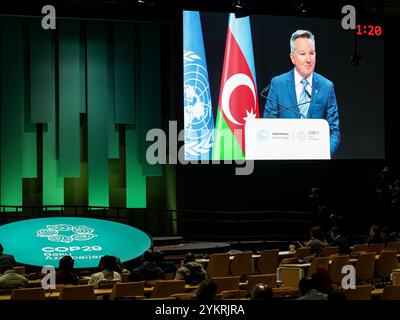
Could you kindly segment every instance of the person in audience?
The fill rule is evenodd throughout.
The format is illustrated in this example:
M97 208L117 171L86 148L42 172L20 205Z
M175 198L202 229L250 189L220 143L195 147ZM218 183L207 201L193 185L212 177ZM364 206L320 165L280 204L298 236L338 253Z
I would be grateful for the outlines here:
M330 227L331 228L336 227L340 229L342 233L346 231L345 229L346 225L345 222L344 217L340 215L333 209L331 209L331 214L329 215ZM326 228L325 230L327 230Z
M330 231L330 235L332 239L332 242L328 245L331 246L338 246L339 248L339 253L342 254L350 254L351 251L350 248L349 244L346 238L342 235L341 230L337 227L333 227Z
M163 269L159 266L157 262L157 258L152 250L147 250L144 254L142 258L142 263L136 268L132 270L130 277L130 281L136 281L151 280L164 279L164 273Z
M327 294L319 292L316 288L315 281L310 277L304 277L300 280L299 284L299 288L302 295L301 297L297 298L297 300L327 300Z
M171 273L175 274L177 270L176 267L176 265L174 261L166 261L164 258L164 253L158 250L153 250L154 258L154 260L159 267L163 270L164 274L167 273Z
M196 298L200 301L204 302L208 302L213 301L215 297L217 292L217 284L213 281L209 279L206 279L200 283L196 294Z
M269 301L273 299L273 291L271 287L270 288L267 284L261 283L259 283L255 285L251 292L251 295L250 300L265 301Z
M383 241L380 234L380 230L379 226L375 225L373 225L370 229L370 236L365 243L370 244L382 243Z
M59 270L56 274L56 284L67 284L78 285L79 283L78 277L77 275L73 273L74 265L74 259L70 256L67 255L62 257L59 262Z
M396 241L396 237L391 232L390 228L388 227L383 227L381 231L381 236L383 243L384 241L385 247L386 247L389 242L394 242Z
M101 258L99 263L99 267L101 270L100 272L92 274L88 282L89 285L98 285L99 282L103 280L112 281L121 281L121 277L117 271L116 273L117 267L116 258L113 256L106 255Z
M202 264L196 262L195 260L196 256L192 253L187 253L182 261L181 266L177 271L175 276L175 280L185 280L185 284L197 285L203 281L206 277L206 272Z
M311 239L307 242L305 246L311 248L311 253L312 255L317 257L322 255L322 249L328 245L323 232L321 228L319 226L315 226L310 229L310 233Z
M114 257L116 260L116 264L117 268L116 271L120 274L128 274L130 273L129 270L127 270L122 262L119 257L115 256Z
M13 268L13 265L9 264L5 264L1 266L0 271L2 274L0 277L0 289L10 289L14 288L25 287L28 285L28 281L24 276L17 274Z
M4 265L8 265L17 266L17 264L15 259L13 255L7 254L4 253L4 249L1 243L0 244L0 268Z

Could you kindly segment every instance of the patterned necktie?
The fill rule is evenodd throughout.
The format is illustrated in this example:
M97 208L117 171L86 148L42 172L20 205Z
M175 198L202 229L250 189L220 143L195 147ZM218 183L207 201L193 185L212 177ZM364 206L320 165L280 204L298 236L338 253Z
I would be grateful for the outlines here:
M306 103L303 102L306 102L310 100L307 93L306 89L308 84L308 82L305 78L301 80L302 86L303 84L303 89L300 96L299 101L299 107L300 113L305 117L303 118L307 118L307 115L309 108L310 103ZM300 103L304 103L302 104Z

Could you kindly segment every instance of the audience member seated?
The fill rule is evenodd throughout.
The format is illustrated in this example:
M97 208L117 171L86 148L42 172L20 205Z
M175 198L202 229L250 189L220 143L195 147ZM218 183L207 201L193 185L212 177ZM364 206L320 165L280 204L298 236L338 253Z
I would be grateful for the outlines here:
M182 261L181 266L177 271L175 276L175 280L185 280L185 284L197 285L203 281L206 277L206 272L202 264L195 262L195 255L191 253L187 253Z
M157 264L164 272L165 273L171 273L175 274L177 270L176 267L176 265L174 261L166 261L164 258L164 253L158 250L153 250L154 258L154 260Z
M381 236L382 240L385 244L385 248L389 242L395 242L396 240L396 238L394 234L392 233L391 232L389 227L383 227L381 231Z
M60 259L59 264L59 270L56 274L56 284L67 284L78 285L79 283L78 277L77 275L73 273L74 265L74 259L70 256L64 256Z
M124 265L121 261L120 258L115 256L117 268L116 271L120 274L129 274L130 272L130 271L126 269Z
M338 246L339 248L339 253L342 254L350 254L351 252L350 247L346 238L341 234L341 230L337 227L333 227L330 231L330 235L332 239L332 242L328 245L331 246Z
M164 279L164 272L157 262L157 258L152 250L147 250L144 254L142 258L142 263L136 268L132 270L130 277L130 281L134 281L134 282L146 280L155 280Z
M4 249L1 243L0 245L0 268L5 265L9 265L16 266L17 264L15 259L13 255L3 253Z
M375 225L373 225L370 230L370 236L365 243L370 244L382 243L383 241L380 234L380 230L379 226Z
M327 294L319 292L316 288L315 282L312 278L308 277L304 277L300 280L299 284L299 288L302 295L302 296L297 299L298 300L327 300Z
M117 267L116 258L113 256L106 255L101 258L99 263L99 267L102 271L92 274L88 282L89 285L95 285L97 286L100 281L121 281L121 277L117 271L116 273Z
M252 290L250 300L265 301L269 301L273 299L273 292L271 286L270 288L267 284L261 283L257 283Z
M212 301L215 297L217 292L217 284L213 281L209 279L206 279L200 283L196 294L196 298L200 301L204 302L208 302Z
M14 288L25 287L28 285L28 281L24 276L17 274L13 268L13 265L9 264L10 265L4 265L0 268L0 272L3 274L0 277L0 289L10 289Z
M321 228L318 226L316 226L310 229L310 233L311 239L307 242L305 246L311 248L311 254L314 256L318 257L322 255L322 249L328 245L323 232Z

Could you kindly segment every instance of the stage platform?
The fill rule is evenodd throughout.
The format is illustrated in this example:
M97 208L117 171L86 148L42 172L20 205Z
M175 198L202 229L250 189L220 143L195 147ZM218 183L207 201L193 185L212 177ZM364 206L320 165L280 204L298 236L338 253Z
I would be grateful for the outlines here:
M228 252L231 250L231 246L229 243L219 242L190 242L186 243L183 243L179 245L164 246L154 247L161 252L166 259L170 256L183 256L189 252L196 254L202 254L207 255L215 253L219 253Z

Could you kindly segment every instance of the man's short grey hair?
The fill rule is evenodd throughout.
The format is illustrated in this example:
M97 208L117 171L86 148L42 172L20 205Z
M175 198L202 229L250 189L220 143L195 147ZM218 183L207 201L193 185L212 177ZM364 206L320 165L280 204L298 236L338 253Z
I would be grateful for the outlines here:
M295 49L295 40L298 38L306 38L311 39L314 47L315 47L315 41L314 36L310 31L304 30L296 30L292 35L290 39L290 52L293 53L294 53Z

